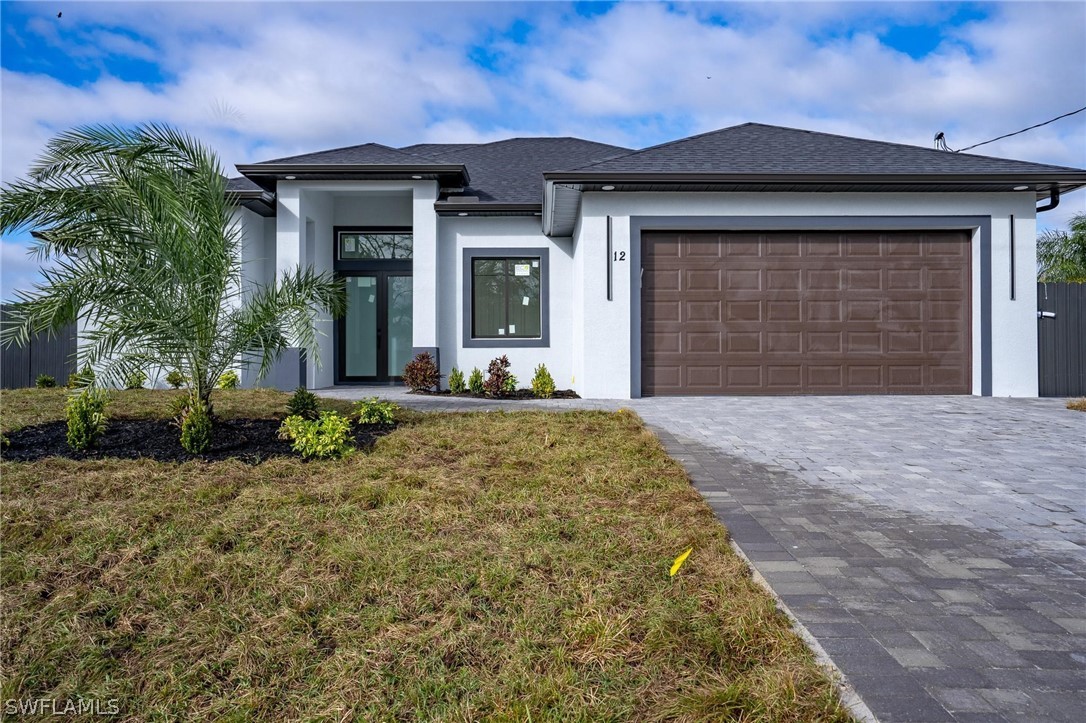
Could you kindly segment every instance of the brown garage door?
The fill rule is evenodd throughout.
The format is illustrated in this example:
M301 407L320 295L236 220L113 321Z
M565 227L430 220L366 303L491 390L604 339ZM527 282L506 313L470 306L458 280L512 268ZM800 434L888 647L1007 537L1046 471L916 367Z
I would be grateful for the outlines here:
M967 394L971 392L970 324L970 246L968 233L955 231L911 232L740 232L644 232L642 239L642 392L647 395L903 393L930 394Z

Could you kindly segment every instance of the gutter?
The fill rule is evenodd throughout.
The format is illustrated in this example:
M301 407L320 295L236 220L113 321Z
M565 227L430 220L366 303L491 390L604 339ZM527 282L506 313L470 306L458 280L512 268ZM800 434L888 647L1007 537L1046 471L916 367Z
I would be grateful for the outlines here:
M1050 189L1049 202L1042 206L1036 207L1036 212L1039 213L1054 209L1059 205L1060 199L1060 186L1057 184L1053 184Z
M537 203L482 202L476 201L466 201L448 200L434 202L434 211L440 215L460 214L471 215L477 215L496 212L511 215L517 214L524 215L536 215L541 213L543 204Z
M548 181L588 184L597 183L775 183L801 184L805 183L823 185L836 183L861 184L956 184L997 185L1029 183L1061 183L1079 186L1086 185L1086 171L1070 171L1039 174L970 174L966 173L944 174L842 174L750 173L659 173L633 172L613 173L585 172L546 172L542 175Z

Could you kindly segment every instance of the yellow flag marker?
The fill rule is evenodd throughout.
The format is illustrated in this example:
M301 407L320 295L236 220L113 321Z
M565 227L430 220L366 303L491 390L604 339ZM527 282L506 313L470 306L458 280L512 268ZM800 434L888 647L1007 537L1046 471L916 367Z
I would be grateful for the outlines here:
M670 568L670 576L674 576L692 552L693 548L691 547L677 557Z

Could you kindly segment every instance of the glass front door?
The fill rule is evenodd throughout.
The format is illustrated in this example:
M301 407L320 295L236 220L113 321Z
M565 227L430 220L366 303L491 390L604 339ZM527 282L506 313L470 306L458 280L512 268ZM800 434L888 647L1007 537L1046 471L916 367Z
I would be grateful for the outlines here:
M412 340L412 277L402 272L384 271L344 273L347 296L347 312L337 325L337 382L391 381L401 379L405 365L411 360Z

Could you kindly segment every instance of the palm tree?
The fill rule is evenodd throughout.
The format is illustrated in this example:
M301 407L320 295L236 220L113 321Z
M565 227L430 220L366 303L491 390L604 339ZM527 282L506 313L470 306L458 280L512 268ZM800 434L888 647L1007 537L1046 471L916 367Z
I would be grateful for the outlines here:
M1086 282L1086 214L1075 214L1069 222L1069 231L1057 230L1049 230L1038 236L1038 250L1039 280L1043 282Z
M34 251L40 260L53 262L33 292L17 292L12 324L3 330L3 343L24 342L34 333L56 330L83 317L88 329L81 355L99 370L97 380L116 384L138 369L179 369L190 379L190 399L208 409L217 378L237 363L258 365L261 378L291 342L302 347L317 361L316 322L320 314L339 316L346 306L342 285L330 274L299 267L280 276L272 285L257 287L243 283L239 231L231 221L233 206L216 153L195 139L167 126L151 124L128 128L95 125L66 132L51 140L26 177L0 189L0 231L9 233L33 229Z

